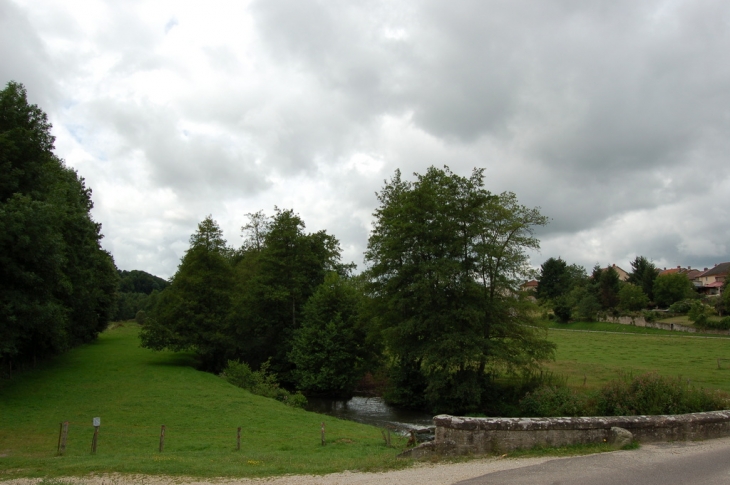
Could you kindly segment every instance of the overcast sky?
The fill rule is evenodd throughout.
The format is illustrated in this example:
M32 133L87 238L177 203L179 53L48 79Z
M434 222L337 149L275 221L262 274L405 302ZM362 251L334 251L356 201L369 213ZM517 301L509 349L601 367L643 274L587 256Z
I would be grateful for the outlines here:
M639 253L661 266L706 267L730 258L730 1L443 1L318 1L300 0L224 1L0 0L0 84L13 80L25 84L30 100L47 112L54 126L56 153L79 172L93 190L94 219L102 223L103 246L112 253L120 270L141 269L166 278L173 275L198 222L209 214L219 222L230 245L239 246L246 213L290 207L300 214L310 231L325 229L340 239L346 259L361 267L378 192L397 167L407 176L435 164L467 176L475 166L486 168L486 186L491 192L513 191L523 205L539 206L552 222L539 232L542 250L531 257L535 267L552 255L588 267L613 263L625 267Z

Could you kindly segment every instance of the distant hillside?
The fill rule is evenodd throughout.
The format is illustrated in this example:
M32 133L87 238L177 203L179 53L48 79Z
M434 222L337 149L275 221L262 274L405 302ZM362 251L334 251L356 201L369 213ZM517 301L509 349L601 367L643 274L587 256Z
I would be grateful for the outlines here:
M117 301L115 310L112 319L114 321L120 321L134 319L139 311L148 311L154 304L157 294L165 289L170 283L164 279L140 270L124 271L126 270L117 270L119 275L119 282L117 290Z

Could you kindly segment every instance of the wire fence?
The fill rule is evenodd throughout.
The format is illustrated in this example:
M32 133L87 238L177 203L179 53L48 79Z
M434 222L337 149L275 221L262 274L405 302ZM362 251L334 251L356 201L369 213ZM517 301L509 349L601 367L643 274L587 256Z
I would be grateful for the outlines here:
M275 432L258 429L249 431L245 426L231 427L220 427L185 425L148 425L130 424L126 425L112 424L103 426L75 421L65 421L59 424L56 454L65 455L72 447L75 455L82 451L81 443L94 455L100 449L113 452L131 448L144 449L161 453L167 451L188 451L197 449L212 448L224 450L240 450L243 444L264 444L268 447L284 446L291 445L295 436L276 438ZM328 435L325 423L321 422L319 426L306 432L307 436L311 436L312 444L324 446L328 443L348 438L341 436ZM382 437L386 446L390 446L390 430L383 430ZM296 433L298 439L301 435L302 431L298 429ZM380 438L374 434L373 438Z

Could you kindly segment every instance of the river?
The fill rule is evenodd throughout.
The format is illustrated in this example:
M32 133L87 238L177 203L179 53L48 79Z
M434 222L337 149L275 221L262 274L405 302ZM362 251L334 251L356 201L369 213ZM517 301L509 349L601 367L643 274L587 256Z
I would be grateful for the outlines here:
M307 410L340 418L350 420L383 428L389 428L404 431L411 429L419 429L433 427L432 415L416 411L401 409L388 405L379 397L366 397L356 396L347 401L319 398L309 398Z

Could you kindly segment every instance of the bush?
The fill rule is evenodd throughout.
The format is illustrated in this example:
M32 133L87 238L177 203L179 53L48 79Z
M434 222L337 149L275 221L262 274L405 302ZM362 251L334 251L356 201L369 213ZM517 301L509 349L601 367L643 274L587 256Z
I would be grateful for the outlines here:
M648 311L644 310L641 314L646 322L651 323L651 322L655 322L657 320L657 316L656 312L652 311Z
M682 414L687 413L720 410L725 408L725 400L718 394L691 387L683 382L680 378L672 379L660 376L655 373L648 373L637 377L629 375L623 375L617 380L610 382L599 391L596 397L596 411L598 415L611 416L634 415Z
M669 312L679 314L687 314L690 310L695 300L689 299L684 299L674 303L668 308Z
M568 301L564 298L558 298L555 302L553 307L553 311L558 321L562 323L566 323L570 321L571 317L572 309Z
M520 412L523 416L538 417L579 416L589 415L586 396L577 393L566 386L558 386L552 385L540 387L533 392L527 394L519 403Z
M235 361L229 361L221 376L230 383L258 395L275 399L293 407L304 408L307 404L307 399L300 391L293 394L280 387L275 374L268 372L269 363L268 361L262 365L259 371L252 371L248 364Z
M718 321L714 320L705 319L704 323L701 326L704 328L716 330L730 330L730 316L725 317ZM701 325L697 322L694 322L698 325Z

